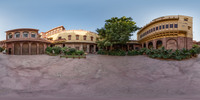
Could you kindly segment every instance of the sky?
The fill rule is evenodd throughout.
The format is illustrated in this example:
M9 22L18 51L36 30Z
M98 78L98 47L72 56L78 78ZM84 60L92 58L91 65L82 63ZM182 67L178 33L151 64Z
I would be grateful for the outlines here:
M128 17L132 17L135 22L137 26L142 27L147 24L154 19L162 16L173 15L185 15L193 17L193 39L200 42L200 8L199 3L200 5L200 0L0 0L0 40L5 40L6 36L5 31L18 28L32 28L39 29L39 32L45 32L55 27L63 25L67 30L77 30L81 29L89 31L96 32L96 29L104 26L105 20L114 17L120 17L124 16ZM136 39L136 31L130 39Z

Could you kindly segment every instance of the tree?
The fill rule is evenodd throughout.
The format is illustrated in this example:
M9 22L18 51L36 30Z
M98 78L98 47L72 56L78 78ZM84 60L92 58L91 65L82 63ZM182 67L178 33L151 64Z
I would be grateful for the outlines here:
M122 16L124 17L118 18L119 17L114 17L105 21L106 22L103 28L99 29L97 27L98 36L99 34L100 38L98 42L97 43L100 48L106 47L110 46L110 50L112 50L113 45L118 44L126 44L129 40L132 35L131 33L136 31L140 28L135 25L136 24L131 17L126 18L128 17Z

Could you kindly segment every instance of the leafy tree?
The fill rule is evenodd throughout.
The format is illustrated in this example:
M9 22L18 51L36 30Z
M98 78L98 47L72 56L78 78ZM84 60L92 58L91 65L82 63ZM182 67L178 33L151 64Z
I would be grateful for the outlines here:
M99 33L98 34L100 37L99 41L97 43L100 48L106 47L110 46L110 50L112 50L112 46L116 44L126 44L129 40L132 35L131 33L132 33L138 30L139 29L140 29L136 24L131 17L126 18L128 17L122 16L124 17L118 18L119 17L114 17L105 21L106 22L103 28L95 30Z

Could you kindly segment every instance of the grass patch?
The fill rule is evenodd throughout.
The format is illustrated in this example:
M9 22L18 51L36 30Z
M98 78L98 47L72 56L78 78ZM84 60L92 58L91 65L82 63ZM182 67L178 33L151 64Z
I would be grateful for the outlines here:
M78 59L82 58L86 58L86 55L66 55L62 56L59 57L63 58L74 58L72 59L78 58Z

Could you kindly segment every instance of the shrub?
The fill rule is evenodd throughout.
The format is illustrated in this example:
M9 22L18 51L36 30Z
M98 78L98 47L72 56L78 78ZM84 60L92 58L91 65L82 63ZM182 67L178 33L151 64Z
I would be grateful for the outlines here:
M60 54L61 52L61 47L57 46L53 47L52 48L52 53L54 51L55 54Z
M0 52L4 51L4 48L0 47Z
M47 52L45 53L52 53L52 47L47 47L45 51Z
M76 55L83 55L84 53L85 52L81 50L77 50L76 53Z
M125 56L126 54L126 52L122 50L118 50L116 51L110 51L109 50L108 55L117 56Z
M98 50L97 54L106 55L108 54L107 51L101 49L99 50Z
M74 48L70 48L64 53L67 55L76 55L76 49Z

